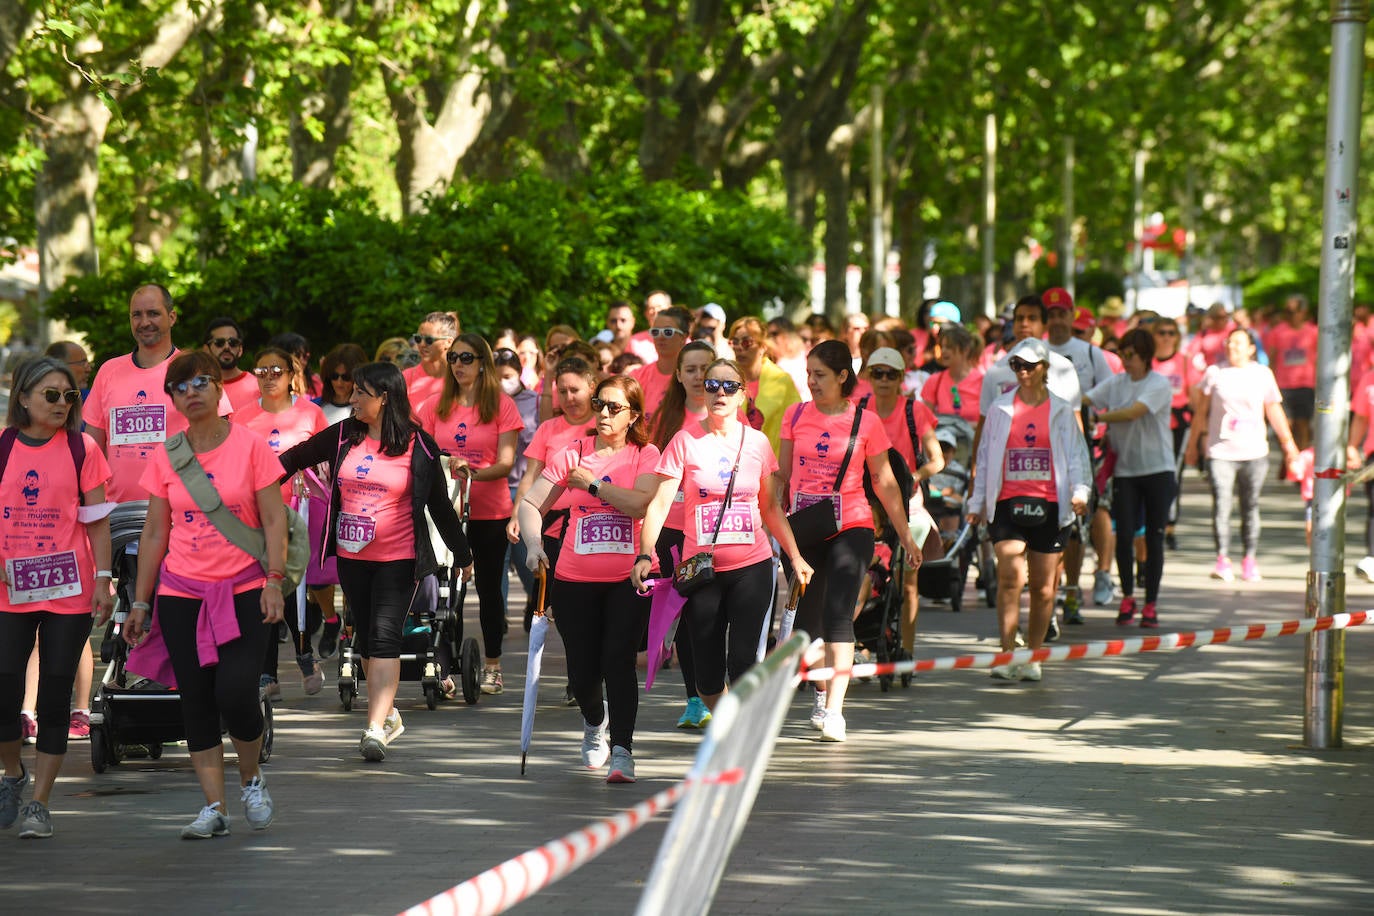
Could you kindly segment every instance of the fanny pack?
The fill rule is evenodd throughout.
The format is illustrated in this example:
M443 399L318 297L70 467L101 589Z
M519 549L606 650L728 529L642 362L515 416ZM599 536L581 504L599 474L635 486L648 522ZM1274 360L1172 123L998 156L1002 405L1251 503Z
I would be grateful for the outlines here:
M1012 523L1019 527L1028 528L1038 527L1051 521L1057 513L1057 503L1051 501L1041 497L1025 496L1015 496L1008 500Z

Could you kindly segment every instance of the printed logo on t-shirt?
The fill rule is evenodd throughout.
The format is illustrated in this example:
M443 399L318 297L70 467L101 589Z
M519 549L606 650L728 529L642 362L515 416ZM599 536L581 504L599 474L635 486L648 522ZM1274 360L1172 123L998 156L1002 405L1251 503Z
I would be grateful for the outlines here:
M1032 422L1026 424L1024 436L1025 447L1034 448L1036 445L1037 437L1035 424Z
M146 403L147 399L147 393L143 390L139 390L136 394L134 400L134 405L142 405Z
M717 475L722 482L728 484L731 472L732 464L731 460L724 456L718 458L718 470Z
M26 505L31 507L36 505L38 501L40 493L40 480L38 472L33 469L29 469L24 476L24 485L21 490Z
M818 457L826 457L830 447L830 434L827 432L822 432L816 446L816 452Z
M466 448L468 427L466 423L460 422L456 428L454 439L458 447L461 449Z
M367 477L372 468L374 456L370 455L365 455L361 463L355 469L355 475L357 479L361 480Z
M281 435L279 429L273 427L268 434L267 443L274 453L280 452L281 446Z

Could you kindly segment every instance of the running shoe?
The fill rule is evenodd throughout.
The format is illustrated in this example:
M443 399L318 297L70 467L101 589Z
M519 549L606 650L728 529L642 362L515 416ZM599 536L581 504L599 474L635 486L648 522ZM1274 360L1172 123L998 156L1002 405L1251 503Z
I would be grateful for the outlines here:
M385 737L385 744L389 746L394 740L402 735L406 729L398 710L393 707L390 713L383 721L382 730Z
M823 690L815 690L813 710L810 717L810 724L813 729L822 730L826 716L826 708L827 692Z
M29 779L29 773L21 762L21 775L17 777L0 777L0 829L7 829L13 825L18 816L19 806L23 791Z
M1041 664L1037 661L1031 661L1020 666L1019 679L1023 681L1039 682L1042 678Z
M1052 611L1049 621L1046 635L1044 641L1047 642L1055 642L1061 637L1061 627L1057 615Z
M1141 614L1140 627L1152 629L1157 628L1159 624L1155 602L1147 602L1144 606Z
M1175 533L1172 531L1166 531L1165 538L1165 546L1170 551L1178 551L1178 542Z
M1134 597L1126 597L1122 599L1116 619L1117 626L1124 626L1130 624L1134 618L1136 607L1136 603Z
M586 768L596 770L605 765L611 753L611 748L607 740L607 732L609 720L609 716L604 716L602 723L595 725L584 723L584 736L581 746L581 755L582 763Z
M821 731L820 740L824 742L843 742L847 739L845 718L840 713L826 715Z
M1064 611L1063 622L1068 625L1082 625L1085 621L1081 612L1081 597L1080 590L1076 588L1066 590L1063 606Z
M1216 560L1215 566L1211 574L1211 578L1226 582L1230 582L1234 581L1234 575L1231 562L1227 556L1219 555Z
M302 681L303 689L306 695L314 696L321 692L325 679L322 667L309 656L301 656L308 660L309 674L303 674Z
M242 787L241 796L244 807L245 818L253 830L263 830L270 826L273 820L273 806L271 796L266 790L264 778L261 773Z
M571 682L568 682L565 687L565 694L564 698L565 706L570 707L575 707L579 705L572 686Z
M37 723L35 717L25 712L21 712L21 733L23 745L32 745L36 744L37 730Z
M342 623L342 619L336 616L332 621L326 620L323 624L318 644L318 656L322 659L332 658L337 653Z
M678 729L703 729L708 725L712 717L711 713L699 696L694 696L687 699L687 708L676 724Z
M181 831L181 838L186 839L208 839L213 837L229 835L230 831L229 818L220 810L222 806L218 803L203 807L196 818Z
M1250 582L1257 582L1262 580L1262 576L1258 567L1256 560L1253 556L1245 556L1242 562L1242 570L1241 577L1243 581Z
M1365 556L1356 566L1356 572L1357 576L1367 582L1374 582L1374 556Z
M260 689L265 697L269 699L280 699L282 693L277 678L270 675L264 674L260 678Z
M609 773L606 780L607 784L628 784L636 781L634 760L630 751L618 745L611 749Z
M20 839L49 838L54 834L49 810L42 802L32 801L21 810L23 818L19 835Z
M995 679L1011 681L1020 679L1020 666L1015 664L1007 664L994 666L990 670L990 676Z
M88 739L90 735L90 719L88 711L72 711L69 722L68 736L70 740L77 740Z
M362 735L359 746L360 755L366 760L372 762L380 762L385 760L387 739L383 729L376 726L369 725Z
M487 666L483 670L480 690L483 694L494 695L498 695L503 693L502 673L499 667Z
M1093 599L1096 605L1100 607L1108 606L1112 600L1113 590L1112 578L1110 572L1106 570L1095 571L1094 578Z

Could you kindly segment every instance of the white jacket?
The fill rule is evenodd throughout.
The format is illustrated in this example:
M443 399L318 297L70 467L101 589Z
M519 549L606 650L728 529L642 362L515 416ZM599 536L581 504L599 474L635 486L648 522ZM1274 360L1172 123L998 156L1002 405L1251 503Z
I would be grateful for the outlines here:
M1073 519L1072 498L1078 497L1087 501L1092 491L1092 473L1090 460L1083 434L1078 425L1073 406L1050 393L1050 439L1059 515L1059 527L1066 527ZM968 512L975 512L991 522L1003 483L1004 458L1014 413L1014 402L1018 388L1000 395L987 413L977 455L974 488L966 508Z

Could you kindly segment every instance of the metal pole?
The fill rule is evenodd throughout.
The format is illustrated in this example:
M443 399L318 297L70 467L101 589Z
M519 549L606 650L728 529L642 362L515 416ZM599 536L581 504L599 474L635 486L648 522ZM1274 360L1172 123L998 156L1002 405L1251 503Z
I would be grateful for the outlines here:
M1135 152L1133 171L1133 237L1134 243L1131 262L1131 271L1134 281L1132 287L1128 292L1128 313L1133 313L1139 309L1139 289L1143 279L1144 253L1144 214L1143 187L1147 153L1141 148Z
M995 283L995 240L996 194L995 175L996 167L997 123L995 114L988 113L985 122L984 224L983 229L983 270L984 314L991 318L997 314Z
M884 230L884 174L883 125L884 91L882 84L875 84L871 91L871 103L873 111L872 130L870 138L870 188L871 226L871 313L872 321L885 314L886 258L887 249Z
M1063 187L1064 231L1062 257L1062 285L1072 296L1076 295L1074 283L1076 275L1076 266L1074 176L1075 157L1074 138L1067 135L1064 139Z
M1369 13L1365 0L1333 0L1331 7L1332 27L1318 319L1319 324L1314 441L1315 465L1320 470L1343 469L1348 414L1352 308L1355 267L1357 176L1363 81L1365 28ZM1308 617L1327 616L1345 611L1344 553L1345 497L1343 480L1318 475L1314 495L1311 555L1305 611ZM1304 703L1304 745L1314 749L1340 748L1342 742L1344 635L1328 633L1308 635L1306 649Z

